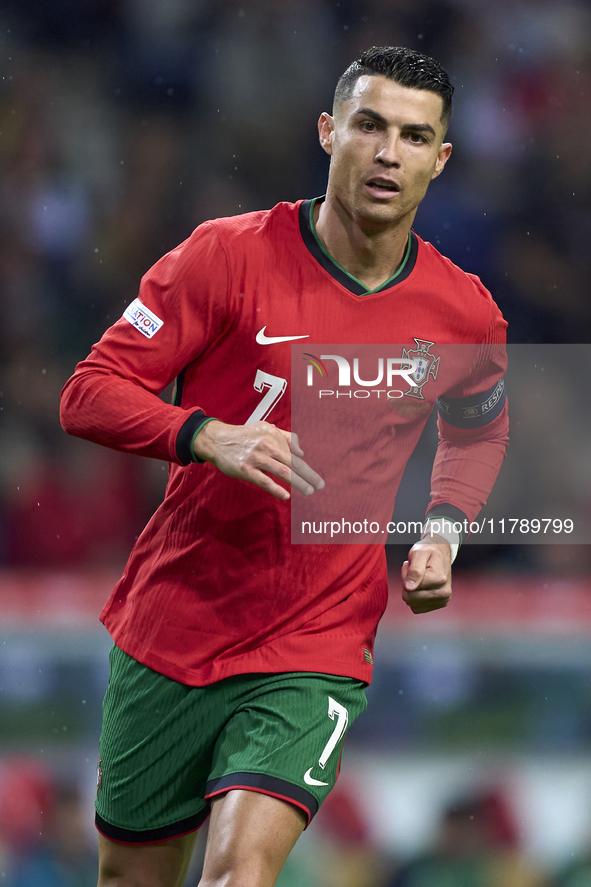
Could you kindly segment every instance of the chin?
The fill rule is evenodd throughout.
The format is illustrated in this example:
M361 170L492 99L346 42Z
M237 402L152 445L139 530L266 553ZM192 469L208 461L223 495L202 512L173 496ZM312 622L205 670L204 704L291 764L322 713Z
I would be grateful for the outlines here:
M358 214L359 218L371 223L382 224L388 224L396 222L399 218L399 214L394 212L389 206L365 206L359 210Z

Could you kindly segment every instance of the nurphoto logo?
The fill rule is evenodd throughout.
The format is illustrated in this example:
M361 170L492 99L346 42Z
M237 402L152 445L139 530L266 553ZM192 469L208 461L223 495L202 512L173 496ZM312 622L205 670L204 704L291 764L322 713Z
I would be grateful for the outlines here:
M359 399L370 398L373 394L379 398L383 394L389 399L398 399L403 397L405 392L393 387L395 377L400 377L412 390L417 385L414 376L421 371L421 363L419 359L405 356L401 358L381 357L377 359L377 365L374 370L375 378L369 379L361 378L359 358L353 358L352 363L346 358L337 354L322 354L318 357L306 352L303 358L307 363L307 386L314 386L315 368L323 379L331 374L324 361L335 361L338 372L335 389L320 389L318 393L319 398L334 396L339 397L354 397ZM354 381L360 388L352 390L351 373ZM385 382L387 388L377 388ZM334 366L330 366L332 370L334 376Z

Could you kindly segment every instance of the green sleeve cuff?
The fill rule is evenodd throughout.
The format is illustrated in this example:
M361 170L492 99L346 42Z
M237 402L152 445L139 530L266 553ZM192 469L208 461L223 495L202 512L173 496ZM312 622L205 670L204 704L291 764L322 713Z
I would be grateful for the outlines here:
M204 417L203 421L201 422L199 426L194 432L192 436L190 446L192 461L199 464L203 464L206 460L200 459L195 455L193 444L195 439L199 433L205 425L212 421L216 421L218 417Z
M197 434L205 424L215 418L206 416L203 410L198 409L191 414L182 425L178 433L176 441L176 452L179 462L185 466L194 462L204 462L195 457L193 449L193 442Z

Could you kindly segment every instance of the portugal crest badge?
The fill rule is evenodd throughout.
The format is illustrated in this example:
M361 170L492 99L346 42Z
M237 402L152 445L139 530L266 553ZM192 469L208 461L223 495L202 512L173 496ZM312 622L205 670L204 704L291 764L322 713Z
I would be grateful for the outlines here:
M402 357L416 361L417 366L411 377L414 383L404 395L424 400L422 389L430 376L435 380L437 377L439 369L440 357L436 357L430 353L430 349L435 343L413 337L417 347L413 350L402 349Z

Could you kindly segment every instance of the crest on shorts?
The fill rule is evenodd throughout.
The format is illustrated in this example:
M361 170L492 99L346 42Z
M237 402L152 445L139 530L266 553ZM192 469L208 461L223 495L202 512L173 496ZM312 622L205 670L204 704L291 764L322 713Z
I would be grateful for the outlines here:
M414 383L404 394L411 397L424 400L422 389L426 383L430 376L435 380L437 377L439 369L440 357L436 357L430 353L430 349L435 343L413 337L417 347L413 350L402 349L402 357L414 360L416 363L416 368L410 376Z

